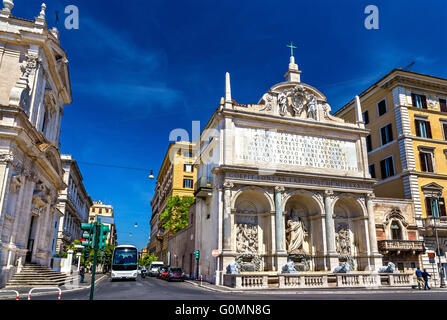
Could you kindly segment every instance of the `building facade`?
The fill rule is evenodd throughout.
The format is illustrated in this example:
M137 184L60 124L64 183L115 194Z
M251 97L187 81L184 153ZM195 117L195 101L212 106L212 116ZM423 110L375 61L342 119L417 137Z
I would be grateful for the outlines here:
M60 129L64 106L70 104L72 100L66 53L61 47L57 29L48 29L45 17L45 4L35 20L29 20L13 17L12 12L14 5L12 0L3 1L3 8L0 12L0 198L0 285L4 284L18 270L26 263L35 263L50 266L52 254L52 242L57 232L57 224L62 213L56 208L59 191L65 188L60 156Z
M440 256L435 258L439 266L439 258L444 271L446 261L445 254L447 247L447 219L444 199L447 197L447 162L447 79L401 70L395 69L359 95L365 127L371 131L367 138L369 167L372 176L379 180L374 188L377 196L412 199L414 203L416 222L420 231L419 240L424 239L427 250L423 258L424 267L431 270L432 266L428 258L428 253L437 251L436 230L438 233ZM335 114L349 122L355 122L356 100L347 104Z
M60 191L57 208L61 211L63 215L60 219L57 243L57 251L60 252L65 251L74 240L78 240L82 237L81 223L88 223L89 211L93 203L83 184L83 178L76 162L71 155L61 155L62 166L64 171L64 181L67 186L64 190Z
M196 181L196 174L193 165L195 159L193 152L194 144L187 142L178 141L170 144L159 172L153 198L151 202L152 210L151 221L150 219L151 231L148 246L148 253L157 255L160 261L168 262L168 244L169 232L163 229L160 219L160 215L166 208L168 198L172 196L194 196L194 185Z
M325 96L315 88L301 82L301 72L291 56L286 81L272 87L256 104L242 105L232 99L229 74L227 74L225 96L202 133L198 145L196 200L196 228L195 247L201 251L200 272L213 282L221 284L226 273L237 265L240 271L271 272L277 276L289 261L293 261L298 270L326 272L330 273L342 263L348 263L354 271L374 271L382 266L382 256L378 251L375 225L373 188L375 180L371 179L368 169L366 142L368 132L361 121L361 110L357 110L357 122L353 124L332 116ZM216 259L210 254L214 249L221 253Z
M99 215L114 218L114 210L112 205L103 204L102 201L93 201L93 205L90 207L89 216L89 223L93 223L97 221L97 216ZM117 232L115 223L111 224L102 222L103 224L108 226L110 231L107 237L106 245L107 244L117 245Z

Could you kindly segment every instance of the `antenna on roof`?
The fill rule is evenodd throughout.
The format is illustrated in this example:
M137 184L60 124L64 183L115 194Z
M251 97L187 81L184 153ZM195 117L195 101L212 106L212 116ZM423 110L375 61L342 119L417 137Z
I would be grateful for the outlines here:
M412 62L403 69L407 71L415 64L415 61Z

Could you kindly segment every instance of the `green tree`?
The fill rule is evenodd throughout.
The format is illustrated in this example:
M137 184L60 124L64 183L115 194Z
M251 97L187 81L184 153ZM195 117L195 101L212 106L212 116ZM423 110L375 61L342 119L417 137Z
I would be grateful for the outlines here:
M150 266L150 264L154 261L158 261L158 257L153 254L149 255L147 254L141 259L139 259L138 263L140 266L144 266L146 267Z
M190 206L195 203L195 198L190 196L186 196L180 197L178 196L168 197L167 205L166 208L160 216L161 220L163 224L163 228L170 231L174 234L188 226L188 222L189 210Z

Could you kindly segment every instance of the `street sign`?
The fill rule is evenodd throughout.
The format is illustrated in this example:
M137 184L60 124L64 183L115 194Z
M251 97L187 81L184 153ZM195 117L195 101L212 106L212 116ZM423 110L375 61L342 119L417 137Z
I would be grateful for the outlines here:
M100 215L96 215L97 220L99 217L101 221L101 223L103 223L113 225L114 223L114 218L109 216Z
M85 247L81 245L80 245L74 245L74 248L80 248L81 249Z
M428 253L427 254L429 259L429 263L432 264L436 263L435 262L435 253L430 252Z
M220 254L219 250L212 250L212 256L214 257L218 257Z

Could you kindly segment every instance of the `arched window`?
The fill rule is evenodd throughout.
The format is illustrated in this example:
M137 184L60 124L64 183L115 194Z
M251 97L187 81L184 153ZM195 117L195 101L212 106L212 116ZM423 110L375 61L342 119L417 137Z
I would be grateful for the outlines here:
M393 221L391 224L390 228L391 232L392 240L402 240L402 235L401 228L397 221Z

